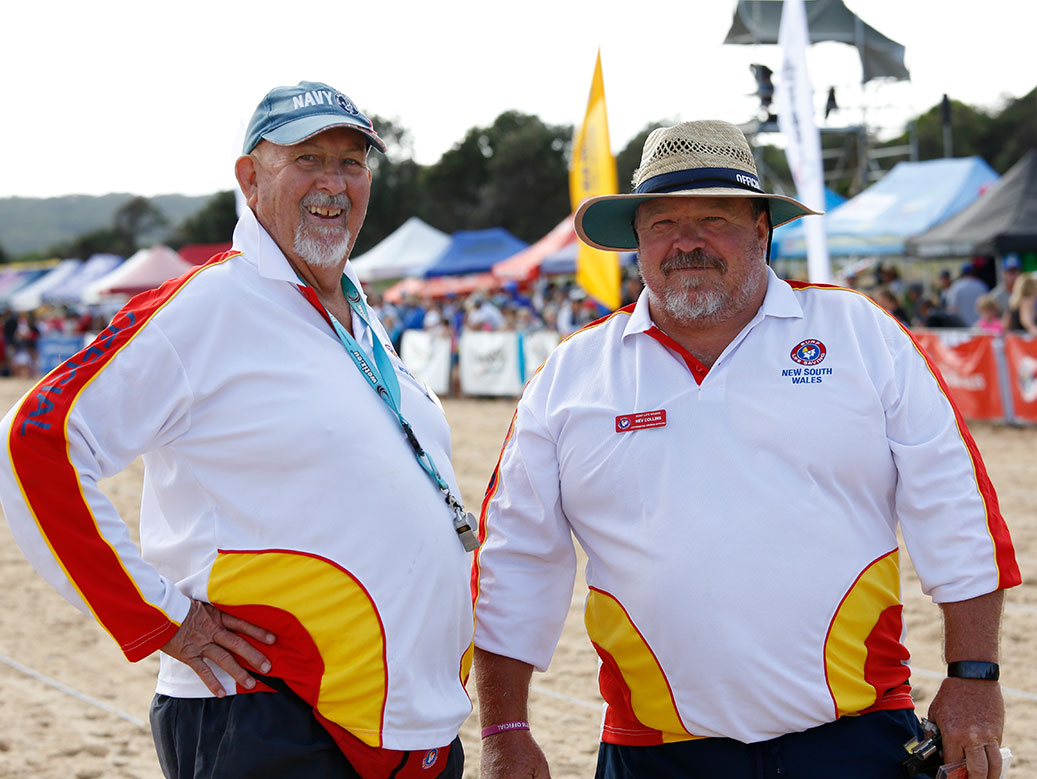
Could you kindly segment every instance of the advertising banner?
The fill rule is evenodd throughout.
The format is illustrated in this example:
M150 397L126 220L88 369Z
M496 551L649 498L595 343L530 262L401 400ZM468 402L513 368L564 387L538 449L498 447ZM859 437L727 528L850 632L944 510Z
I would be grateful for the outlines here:
M80 351L86 344L82 335L46 335L40 337L37 343L38 354L37 367L41 375L48 373L68 358Z
M550 353L560 341L559 333L555 331L543 330L519 334L521 362L520 373L523 385L532 377L547 358Z
M518 340L515 332L487 332L467 330L462 332L459 344L459 358L461 393L471 396L519 396L523 386L519 371Z
M436 335L422 330L405 330L401 344L400 356L404 363L419 381L425 382L432 391L438 395L448 395L450 391L451 341L449 336Z
M1015 419L1037 424L1037 338L1010 333L1004 337L1004 344L1008 378Z
M932 331L914 332L915 337L932 358L941 372L953 400L966 420L988 420L1003 419L1005 414L999 389L997 364L993 347L993 336L977 334L964 334L960 331L949 331L943 336Z

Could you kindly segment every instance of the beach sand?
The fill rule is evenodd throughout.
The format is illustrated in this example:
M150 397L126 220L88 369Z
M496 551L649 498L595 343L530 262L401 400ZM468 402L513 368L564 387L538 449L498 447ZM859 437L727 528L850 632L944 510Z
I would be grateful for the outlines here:
M15 545L5 522L0 527L0 777L33 777L37 779L160 778L147 721L158 662L155 655L135 664L128 663L109 636L91 619L67 604L32 570ZM1002 509L1012 531L1025 582L1007 594L1002 639L1002 678L1007 714L1004 743L1014 751L1013 777L1037 776L1037 534L1037 430L978 424L971 427L999 494ZM568 621L549 671L535 674L530 700L533 732L546 753L555 779L593 776L601 713L596 684L596 658L583 631L582 606L586 590L580 573ZM514 400L448 400L444 402L454 435L454 465L466 503L476 511L514 409ZM919 711L923 715L942 675L940 610L921 594L913 570L905 563L903 577L907 642L912 653L913 683ZM121 474L101 484L131 526L136 523L143 466L138 461ZM467 756L465 777L477 777L479 758L478 714L474 712L461 730ZM27 381L0 379L0 410L7 410L30 386Z

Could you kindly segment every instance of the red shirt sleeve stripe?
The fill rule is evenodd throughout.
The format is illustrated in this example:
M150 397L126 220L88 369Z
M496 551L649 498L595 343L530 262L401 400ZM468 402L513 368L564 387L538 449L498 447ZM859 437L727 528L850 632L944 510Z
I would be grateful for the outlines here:
M114 638L130 661L140 660L165 644L179 628L163 611L145 599L114 548L102 534L93 513L81 490L80 477L68 454L67 419L80 394L163 307L198 273L239 253L226 252L176 278L131 299L91 344L55 368L28 393L17 410L8 440L9 456L26 504L42 536L73 585L104 629Z

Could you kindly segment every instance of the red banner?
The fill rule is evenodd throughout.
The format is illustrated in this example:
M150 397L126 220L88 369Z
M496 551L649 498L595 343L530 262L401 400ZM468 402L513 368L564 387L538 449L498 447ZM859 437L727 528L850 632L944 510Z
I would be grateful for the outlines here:
M1017 419L1033 422L1037 422L1037 338L1010 333L1005 336L1004 342L1006 362L1014 414Z
M992 343L993 336L977 334L951 346L934 332L913 332L914 336L934 361L943 377L952 398L964 417L969 420L992 420L1004 418L1004 411L999 389L997 365ZM1033 406L1037 412L1037 401Z

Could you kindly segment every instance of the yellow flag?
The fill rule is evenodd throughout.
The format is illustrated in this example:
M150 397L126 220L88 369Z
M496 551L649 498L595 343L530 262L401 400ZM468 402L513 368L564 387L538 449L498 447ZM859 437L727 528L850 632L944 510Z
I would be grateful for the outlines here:
M575 135L570 173L570 197L573 210L586 198L599 195L619 194L615 161L610 149L604 88L599 50L596 62L584 124ZM620 303L620 281L619 258L617 253L595 249L580 243L577 259L576 281L590 296L611 310L618 308Z

